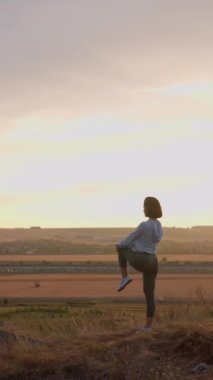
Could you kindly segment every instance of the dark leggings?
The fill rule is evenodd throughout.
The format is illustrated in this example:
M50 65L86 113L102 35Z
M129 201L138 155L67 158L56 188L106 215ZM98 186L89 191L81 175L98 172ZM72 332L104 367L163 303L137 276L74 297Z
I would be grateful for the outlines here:
M151 319L154 315L155 309L155 300L154 296L155 286L156 277L158 272L158 260L156 254L142 253L143 252L138 253L133 251L129 248L120 248L118 254L119 263L121 268L127 267L127 262L135 269L143 274L143 288L146 300L147 310L147 317Z

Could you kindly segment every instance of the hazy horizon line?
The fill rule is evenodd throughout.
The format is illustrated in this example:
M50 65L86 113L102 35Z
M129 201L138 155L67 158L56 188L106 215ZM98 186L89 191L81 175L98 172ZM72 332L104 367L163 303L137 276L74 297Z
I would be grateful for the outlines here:
M83 226L67 227L63 226L47 227L49 226L44 227L36 225L31 225L33 226L23 227L1 227L0 225L0 230L10 229L13 230L31 230L36 229L34 230L45 229L113 229L127 229L131 228L132 229L137 227L135 226L98 226L100 227L94 226ZM211 225L203 225L183 226L174 226L176 225L170 226L166 225L162 227L164 228L180 228L184 229L203 228L213 228L213 224Z

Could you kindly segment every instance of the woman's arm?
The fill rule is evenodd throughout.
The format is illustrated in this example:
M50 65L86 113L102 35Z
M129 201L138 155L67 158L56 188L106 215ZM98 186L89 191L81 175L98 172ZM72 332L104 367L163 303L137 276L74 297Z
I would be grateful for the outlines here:
M118 245L119 248L128 247L136 240L140 237L143 232L143 223L145 222L142 222L138 227L123 240L122 240Z

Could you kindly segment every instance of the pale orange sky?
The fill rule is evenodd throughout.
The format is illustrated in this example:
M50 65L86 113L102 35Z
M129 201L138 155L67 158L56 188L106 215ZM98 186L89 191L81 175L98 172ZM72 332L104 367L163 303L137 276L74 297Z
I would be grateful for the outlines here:
M31 225L71 227L88 226L135 226L143 219L142 206L143 200L148 194L160 198L164 211L163 225L171 226L190 226L200 224L213 224L213 176L211 167L213 159L212 147L213 143L213 54L212 47L213 33L212 18L213 2L196 0L173 2L169 0L143 1L107 0L76 1L54 0L14 0L14 2L0 1L0 44L1 48L0 71L0 165L1 173L0 200L1 204L0 227L27 227Z

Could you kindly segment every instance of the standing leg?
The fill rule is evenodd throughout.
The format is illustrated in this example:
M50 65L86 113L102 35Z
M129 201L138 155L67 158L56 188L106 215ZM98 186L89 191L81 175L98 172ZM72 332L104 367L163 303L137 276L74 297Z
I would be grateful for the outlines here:
M155 284L158 271L158 260L156 255L150 255L146 256L146 263L143 274L143 288L146 300L147 309L146 314L146 323L144 327L147 328L151 328L152 325L155 312Z
M143 288L146 300L147 309L146 314L146 323L144 327L148 328L151 327L153 320L155 312L155 295L154 297L155 285L156 277L157 273L144 273L143 276Z

